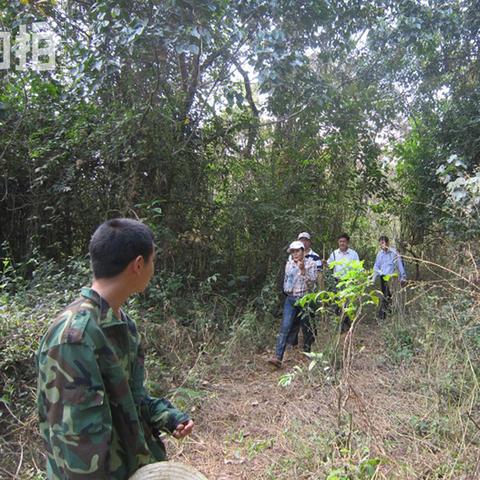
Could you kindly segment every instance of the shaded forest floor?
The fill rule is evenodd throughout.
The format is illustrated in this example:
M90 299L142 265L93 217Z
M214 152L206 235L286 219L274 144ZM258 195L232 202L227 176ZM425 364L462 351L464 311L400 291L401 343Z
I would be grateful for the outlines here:
M377 324L359 325L355 341L355 357L351 383L355 391L339 416L337 389L327 377L307 373L309 360L297 349L287 352L284 370L276 370L266 362L272 352L266 352L223 360L202 383L202 398L197 401L193 412L196 422L195 435L182 443L168 442L170 457L193 465L211 479L337 479L363 478L402 479L431 479L450 478L471 480L480 478L480 447L466 442L460 444L449 441L448 422L464 420L445 418L445 425L440 425L433 411L437 407L435 398L428 395L429 376L421 362L413 360L406 365L393 365L385 354L387 348ZM303 369L287 387L278 385L281 376L295 371L296 365ZM323 349L321 331L316 350Z

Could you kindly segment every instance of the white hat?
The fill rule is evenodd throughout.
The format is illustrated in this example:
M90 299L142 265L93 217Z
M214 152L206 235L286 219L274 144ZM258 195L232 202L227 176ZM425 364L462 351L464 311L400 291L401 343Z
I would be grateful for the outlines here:
M302 242L297 240L298 241L293 241L290 245L287 250L289 253L294 249L304 249L304 246Z
M311 240L311 235L307 232L303 232L299 234L297 238L299 240L303 238L305 238L309 240Z
M176 462L168 461L163 461L144 466L138 470L131 476L129 480L165 480L169 479L174 480L208 480L205 476L192 467L188 465Z

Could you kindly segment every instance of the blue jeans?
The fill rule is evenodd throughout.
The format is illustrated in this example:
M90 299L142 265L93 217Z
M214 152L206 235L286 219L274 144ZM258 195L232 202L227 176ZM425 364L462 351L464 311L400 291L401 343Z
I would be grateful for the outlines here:
M288 337L287 342L287 346L290 345L294 346L298 345L298 334L301 327L303 332L303 352L309 352L317 334L315 319L315 313L317 306L315 302L312 304L306 304L299 316L299 321L295 321L292 326L291 333Z
M311 327L309 315L300 307L294 305L300 297L291 296L287 296L284 304L283 317L276 345L276 350L275 354L278 359L282 360L285 350L287 344L292 345L298 332L301 323L304 335L304 350L309 352L313 337L313 332Z

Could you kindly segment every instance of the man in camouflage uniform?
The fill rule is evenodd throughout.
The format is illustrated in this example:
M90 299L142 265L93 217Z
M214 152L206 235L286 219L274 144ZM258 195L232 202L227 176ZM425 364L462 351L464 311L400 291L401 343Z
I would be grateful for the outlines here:
M141 466L166 459L165 449L159 437L161 430L181 439L192 431L193 423L187 415L175 409L168 400L149 397L144 385L144 356L136 323L121 310L121 305L133 294L144 290L153 275L155 254L152 231L142 223L128 219L115 219L106 222L97 229L90 242L90 253L94 278L91 288L83 288L80 297L64 310L50 326L40 345L37 356L38 378L38 406L41 434L45 442L47 458L47 475L49 479L126 479Z

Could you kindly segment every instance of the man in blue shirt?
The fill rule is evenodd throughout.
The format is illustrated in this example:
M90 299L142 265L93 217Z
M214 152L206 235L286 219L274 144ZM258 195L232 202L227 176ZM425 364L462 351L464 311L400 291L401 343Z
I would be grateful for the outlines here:
M401 257L396 250L389 246L389 240L387 236L383 235L379 237L380 251L378 252L374 266L374 282L378 276L380 278L381 290L383 295L378 316L380 319L384 320L388 311L390 310L391 300L392 295L389 286L389 281L384 277L387 275L394 275L398 272L402 288L406 283L406 272Z

